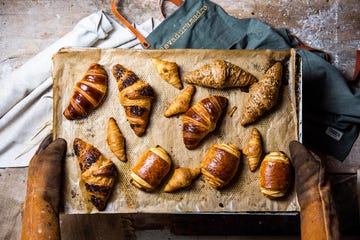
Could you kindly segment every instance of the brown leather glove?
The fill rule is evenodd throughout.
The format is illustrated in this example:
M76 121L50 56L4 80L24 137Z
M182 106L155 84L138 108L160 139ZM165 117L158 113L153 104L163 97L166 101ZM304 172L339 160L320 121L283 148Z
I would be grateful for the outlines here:
M52 142L52 135L48 135L42 142L29 164L27 180L27 188L21 238L22 240L29 239L60 239L59 215L59 207L61 184L62 167L66 152L66 143L64 139L58 139Z
M318 240L325 239L339 239L339 226L333 200L331 194L331 190L330 183L326 177L325 167L323 161L314 153L306 149L303 145L296 141L292 141L289 146L292 161L295 171L295 187L301 209L300 211L301 229L301 239L308 240L314 239Z

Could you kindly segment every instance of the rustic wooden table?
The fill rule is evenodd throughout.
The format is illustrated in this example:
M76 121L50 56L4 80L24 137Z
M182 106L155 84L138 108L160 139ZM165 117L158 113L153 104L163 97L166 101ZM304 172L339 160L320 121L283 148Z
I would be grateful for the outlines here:
M314 0L310 1L294 0L245 0L241 1L223 0L213 0L231 15L237 18L246 18L251 17L260 19L275 27L285 27L300 38L306 44L325 51L331 55L333 64L348 78L352 77L355 60L355 50L360 48L360 0ZM71 30L78 21L88 15L101 9L111 17L110 1L98 0L69 1L65 0L36 0L32 1L12 0L0 0L0 77L19 67L29 59ZM267 216L253 214L247 217L247 223L237 216L195 216L188 222L189 218L185 216L174 217L169 215L158 218L152 215L141 216L137 215L131 215L120 217L112 215L106 216L62 216L63 233L66 239L84 239L92 234L98 234L108 239L118 239L120 235L126 234L130 238L132 233L131 226L139 229L158 228L164 225L176 233L213 234L295 234L299 233L298 224L298 217L276 216L275 220ZM347 158L342 163L330 157L328 159L328 165L331 179L333 183L335 196L339 209L342 231L347 234L360 233L356 230L359 223L359 208L356 195L358 170L360 166L359 156L360 152L360 139L358 139ZM25 197L27 168L0 169L0 215L7 218L0 221L3 228L0 232L0 239L18 239L21 229L21 207ZM163 21L156 0L126 0L121 3L123 15L131 22L141 23L152 17ZM12 184L17 184L23 191L13 191ZM97 223L102 223L105 228L97 230ZM209 231L205 224L214 226L213 231ZM173 7L167 4L167 10L171 11ZM193 221L203 221L203 225ZM272 223L274 226L265 226Z

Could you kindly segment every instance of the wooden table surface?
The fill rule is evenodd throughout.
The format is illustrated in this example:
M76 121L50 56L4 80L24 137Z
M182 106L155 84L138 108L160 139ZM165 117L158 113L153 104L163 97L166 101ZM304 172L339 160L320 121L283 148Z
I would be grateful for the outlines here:
M355 50L360 48L360 0L244 0L240 1L226 0L213 0L218 4L223 7L226 12L237 18L258 18L276 28L284 27L297 36L308 45L325 51L331 55L332 63L348 78L352 78L355 61ZM113 17L110 6L110 1L96 0L69 1L65 0L35 0L31 1L15 0L0 0L0 76L15 70L33 56L70 31L79 20L101 9L108 15ZM343 231L352 233L354 226L359 223L358 208L356 195L357 179L357 172L360 167L360 162L358 157L360 153L360 138L354 145L350 153L343 163L329 157L328 165L332 180L335 187L336 199L342 207L340 211ZM0 216L12 216L0 223L6 222L5 231L0 231L0 239L15 239L19 238L21 222L21 206L25 198L27 168L0 169L0 200ZM119 218L112 216L98 216L94 221L94 217L74 216L69 219L63 216L62 222L64 234L80 237L82 231L78 229L79 221L88 221L86 226L96 226L97 221L112 226L96 232L109 237L110 233L124 234L127 230L122 228L123 222L135 220L135 227L146 228L147 224L136 216L114 220ZM156 0L127 0L121 2L122 12L129 21L139 24L152 17L163 21ZM15 182L24 190L14 192L9 184ZM171 12L174 8L170 3L166 3L166 11ZM165 222L160 220L151 227L157 227ZM298 224L297 220L292 224ZM177 229L181 228L178 223ZM113 229L118 226L118 230ZM10 203L13 207L9 208Z

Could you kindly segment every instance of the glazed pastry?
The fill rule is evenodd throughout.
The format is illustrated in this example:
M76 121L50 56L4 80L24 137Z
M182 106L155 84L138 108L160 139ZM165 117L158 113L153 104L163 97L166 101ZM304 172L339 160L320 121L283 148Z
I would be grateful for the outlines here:
M158 147L151 148L142 156L134 167L131 172L131 183L138 188L147 191L151 191L160 185L162 181L169 171L171 166L171 159L167 152L161 147L157 146Z
M283 197L286 193L290 185L291 177L291 167L289 158L283 153L277 151L273 151L266 155L263 160L260 167L260 189L262 193L266 196L270 198L276 198Z
M165 112L164 115L166 117L170 117L174 115L186 112L189 109L191 100L193 95L195 91L195 87L192 85L190 85L182 91L172 102L168 107Z
M182 89L183 87L180 79L178 65L174 62L165 61L158 58L151 58L152 62L156 69L162 79L169 83L173 86L179 89Z
M172 192L182 188L185 188L191 185L194 179L195 179L199 176L200 172L200 168L189 168L182 167L175 169L175 170L173 174L165 186L164 189L165 192Z
M130 125L134 132L137 136L141 136L145 133L149 120L152 105L155 95L153 88L149 84L144 81L140 80L136 74L132 71L126 68L119 64L113 66L112 72L117 82L119 91L119 97L121 105L124 107L127 119Z
M126 162L127 161L125 149L125 139L118 126L114 118L110 117L108 121L107 130L107 142L111 151L113 152L118 159L124 162Z
M74 152L78 159L81 172L81 178L85 185L86 190L90 197L92 203L99 211L104 210L107 204L108 199L112 192L115 180L118 174L116 167L112 161L104 157L100 151L92 145L78 138L75 138L73 144Z
M228 102L228 98L221 96L211 96L203 99L194 105L184 114L183 121L183 130L182 128L183 136L183 141L187 149L195 149L205 136L214 130L220 117Z
M213 62L205 65L195 70L188 73L184 76L184 83L195 84L204 87L208 87L218 89L230 88L235 87L243 87L248 86L252 84L257 81L256 77L246 71L242 69L238 66L229 62L222 60L217 60Z
M70 100L68 105L64 111L63 114L68 120L72 120L82 118L87 116L101 104L105 97L107 92L108 84L108 76L106 72L102 66L94 62L88 69L83 78L76 83L73 94Z
M247 158L250 171L255 171L259 164L262 156L263 150L262 141L260 133L257 128L253 128L250 134L250 136L249 140L247 144L243 149L243 153Z
M250 94L246 104L245 105L242 110L242 115L240 121L243 126L253 123L276 105L278 98L282 80L282 65L280 62L276 62L273 66L269 68L266 72L259 80L259 81L251 85L249 92Z
M236 173L238 169L240 163L241 151L235 146L231 144L215 144L209 149L204 158L201 162L201 171L205 178L209 182L210 186L216 189L221 188L228 184L232 180Z

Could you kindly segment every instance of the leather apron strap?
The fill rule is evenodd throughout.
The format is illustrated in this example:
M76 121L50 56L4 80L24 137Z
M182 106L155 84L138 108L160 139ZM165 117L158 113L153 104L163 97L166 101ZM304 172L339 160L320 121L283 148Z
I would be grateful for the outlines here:
M300 44L294 47L295 48L302 49L310 51L319 53L323 54L325 60L329 62L330 60L330 55L324 51L322 50L317 49L306 45L296 36L292 34L291 33L291 37L292 37Z
M120 13L117 8L115 0L112 0L112 1L111 5L113 14L117 17L119 21L127 27L136 37L140 42L142 46L146 49L150 48L151 45L150 44L142 34L133 27ZM164 2L167 1L171 2L177 6L181 6L183 2L182 0L159 0L158 2L161 13L165 18L165 16L163 11L163 7L162 7Z
M178 7L179 7L183 4L183 0L158 0L158 3L160 11L163 17L166 18L165 14L163 10L163 5L165 1L171 2L172 3Z
M142 35L142 34L137 31L120 13L117 8L115 1L116 0L112 0L112 11L116 17L120 20L120 22L126 26L139 40L142 46L147 49L148 48L150 47L150 43L148 43L146 39Z
M360 78L360 50L356 50L356 60L354 73L352 81L356 81L358 78L359 76Z

